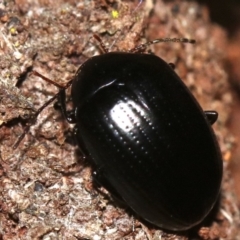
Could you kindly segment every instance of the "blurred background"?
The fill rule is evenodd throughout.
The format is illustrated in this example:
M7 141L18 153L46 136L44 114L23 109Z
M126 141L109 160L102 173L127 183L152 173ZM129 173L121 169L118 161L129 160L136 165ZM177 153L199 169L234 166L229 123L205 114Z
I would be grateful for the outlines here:
M226 58L225 63L226 69L229 75L229 79L233 93L234 97L234 104L231 116L228 125L230 130L234 135L236 139L236 145L235 149L233 153L232 160L230 165L230 169L232 172L235 183L239 201L240 201L240 136L240 1L234 0L225 1L211 0L212 1L204 0L199 0L199 3L204 4L208 7L210 17L212 21L220 25L227 31L228 37L228 42L226 51Z

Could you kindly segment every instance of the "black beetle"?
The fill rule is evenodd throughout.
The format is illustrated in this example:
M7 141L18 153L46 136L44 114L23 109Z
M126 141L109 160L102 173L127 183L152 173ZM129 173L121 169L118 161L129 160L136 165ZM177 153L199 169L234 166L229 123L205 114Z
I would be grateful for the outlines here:
M73 80L63 87L35 72L39 76L61 88L60 92L51 99L39 109L35 117L51 102L60 95L62 110L69 122L75 123L75 135L84 154L90 156L95 166L97 180L101 183L111 192L119 196L142 218L155 225L169 230L178 231L186 230L198 224L203 220L213 207L219 194L222 177L222 161L219 148L211 126L217 120L217 113L213 111L203 111L198 103L191 93L174 71L171 66L160 58L154 55L140 53L150 44L165 41L177 41L194 43L192 40L182 39L159 39L139 46L128 52L114 52L108 53L106 48L99 38L95 36L102 46L106 53L89 59L81 65ZM73 111L67 113L65 103L65 91L72 83L72 91ZM23 137L22 135L14 147L18 145Z

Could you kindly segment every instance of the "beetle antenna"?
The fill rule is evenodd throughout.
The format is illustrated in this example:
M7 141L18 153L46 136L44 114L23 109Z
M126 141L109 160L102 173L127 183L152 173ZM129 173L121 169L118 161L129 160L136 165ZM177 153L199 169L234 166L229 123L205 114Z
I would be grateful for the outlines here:
M34 70L30 73L37 76L41 78L47 82L50 83L60 89L65 89L69 87L71 85L72 81L72 80L68 82L65 86L63 86L48 78L38 72Z
M187 43L194 44L196 41L194 39L182 38L159 38L161 39L157 39L150 41L149 41L143 44L141 44L137 46L130 50L128 51L131 53L140 53L144 51L148 46L158 43L163 42L176 42Z
M33 71L32 74L33 74L54 85L60 89L60 91L43 104L30 118L24 129L22 134L19 136L17 140L12 147L14 151L17 147L18 147L20 143L28 132L29 132L30 128L35 122L40 113L57 98L60 96L61 92L61 90L66 89L71 85L73 80L71 80L64 86L61 85L44 76L36 71Z
M98 35L97 34L93 34L93 37L99 42L101 47L104 52L104 53L108 53L109 51L109 50Z

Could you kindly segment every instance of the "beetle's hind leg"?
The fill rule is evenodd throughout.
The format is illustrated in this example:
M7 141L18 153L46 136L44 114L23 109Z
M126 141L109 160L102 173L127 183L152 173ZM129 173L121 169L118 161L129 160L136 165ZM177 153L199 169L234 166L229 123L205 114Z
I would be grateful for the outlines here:
M215 111L204 111L204 113L208 121L211 125L215 123L218 118L218 113Z

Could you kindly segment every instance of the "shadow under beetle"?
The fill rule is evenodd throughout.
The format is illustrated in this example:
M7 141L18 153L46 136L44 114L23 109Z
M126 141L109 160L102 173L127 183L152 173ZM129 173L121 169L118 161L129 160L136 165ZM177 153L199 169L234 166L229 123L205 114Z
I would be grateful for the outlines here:
M82 152L91 158L97 170L96 178L101 183L111 192L117 193L140 217L157 226L166 229L176 231L186 230L200 223L207 215L213 207L219 194L222 177L222 160L219 148L211 126L217 119L217 113L213 111L203 111L198 103L191 93L169 64L157 56L143 53L147 46L159 42L183 42L194 43L194 40L182 39L158 39L138 46L128 52L109 52L98 36L94 36L100 43L105 53L91 58L82 64L73 79L63 87L36 72L35 74L60 88L59 92L43 105L35 114L14 146L16 148L40 112L55 99L59 97L61 103L62 111L68 122L75 123L75 134ZM72 111L67 111L65 103L65 90L72 85L71 95L74 107Z

